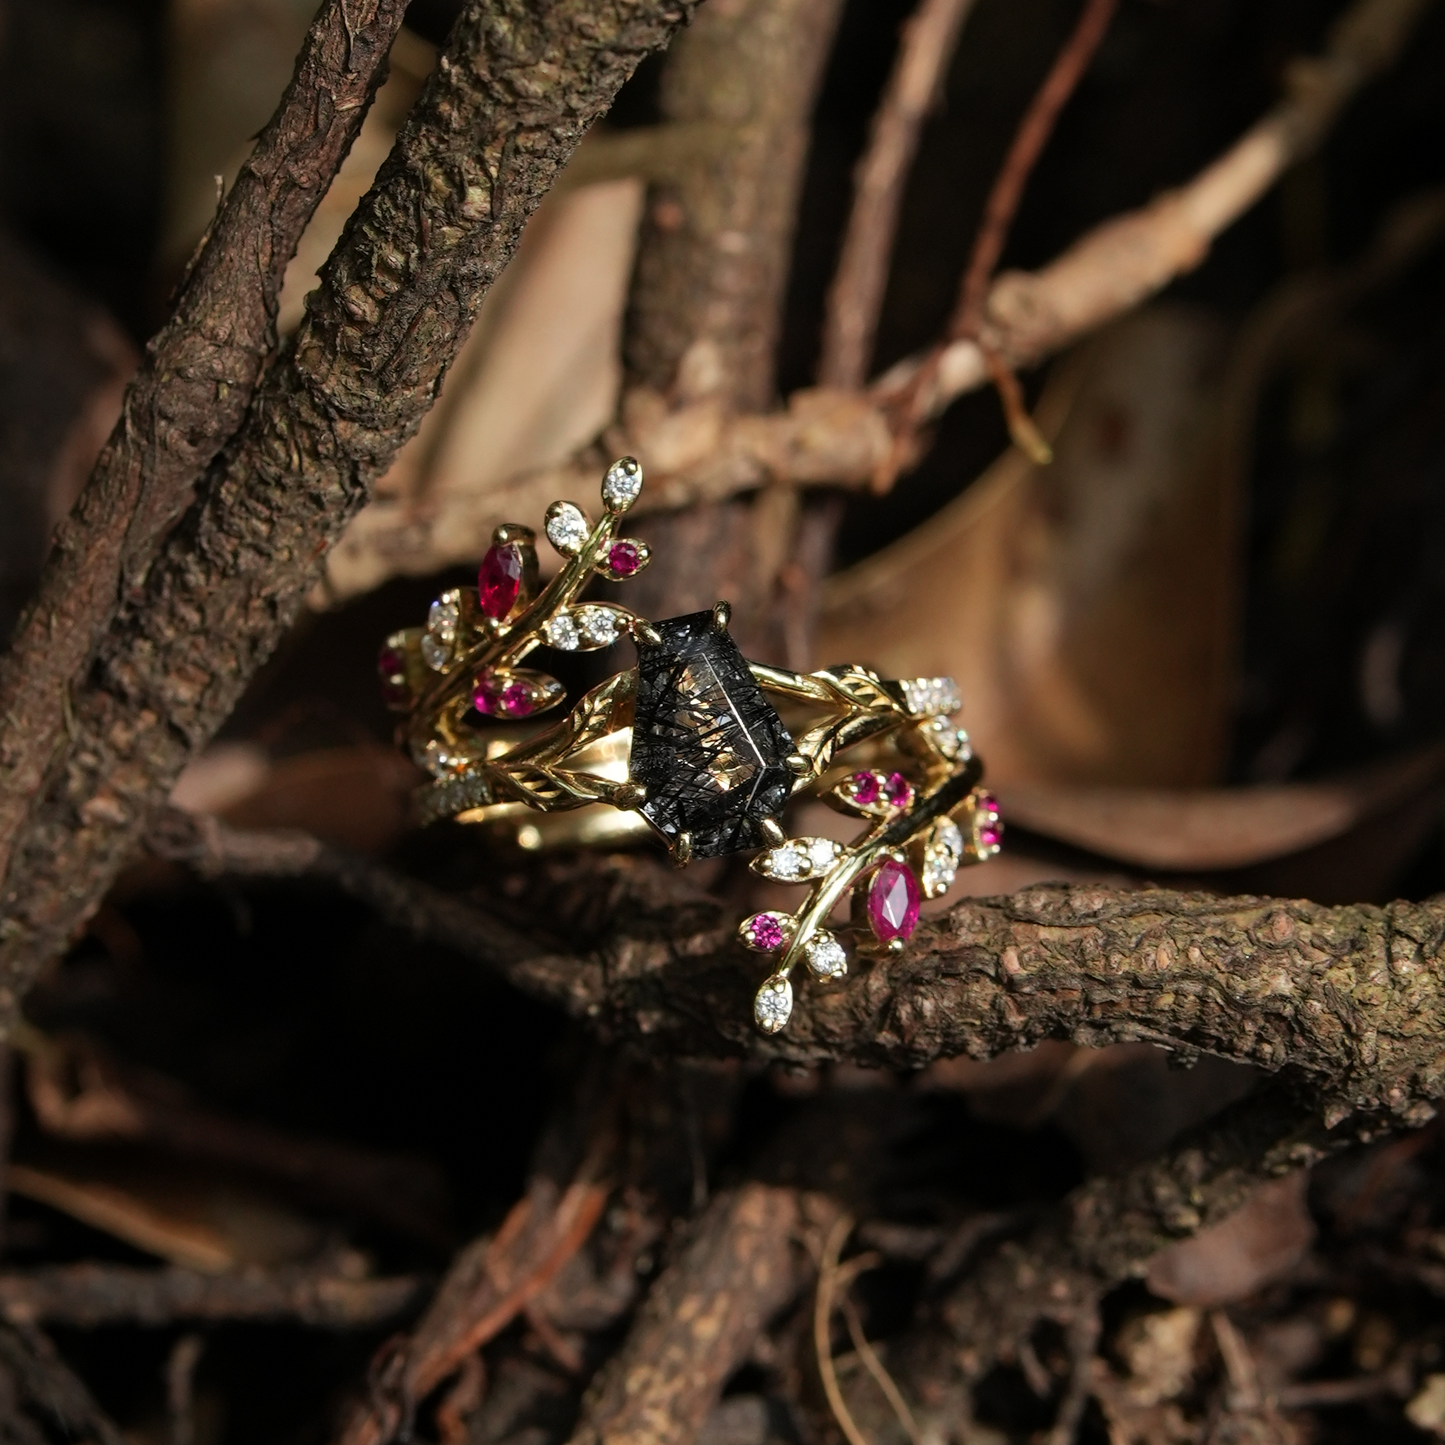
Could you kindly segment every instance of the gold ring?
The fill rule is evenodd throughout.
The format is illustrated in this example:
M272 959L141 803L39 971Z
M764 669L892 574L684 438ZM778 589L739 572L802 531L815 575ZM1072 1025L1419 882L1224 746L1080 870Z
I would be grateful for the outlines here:
M884 679L866 666L845 665L802 674L746 660L729 633L730 605L652 623L613 601L577 601L594 575L623 583L651 560L646 542L618 536L619 524L642 490L642 467L626 457L611 465L601 483L603 514L594 524L574 502L555 501L545 515L544 532L563 564L542 586L534 532L523 525L499 526L480 568L477 588L450 589L431 604L427 625L392 633L380 650L379 669L388 706L407 715L400 739L432 779L416 796L420 819L486 823L518 848L623 844L649 834L662 838L675 862L755 851L751 866L762 878L809 888L799 909L754 913L739 926L741 941L776 962L755 996L754 1019L767 1034L783 1029L793 1009L792 972L802 962L819 979L837 979L847 972L850 940L855 954L902 947L917 925L920 903L945 893L960 866L996 855L1004 827L966 734L949 719L961 703L951 678ZM539 647L567 653L604 649L627 637L635 644L639 660L586 693L560 721L540 726L530 721L563 701L566 689L554 676L522 665ZM864 824L853 841L787 836L782 817L790 798L813 795ZM832 915L851 896L850 921L836 924Z

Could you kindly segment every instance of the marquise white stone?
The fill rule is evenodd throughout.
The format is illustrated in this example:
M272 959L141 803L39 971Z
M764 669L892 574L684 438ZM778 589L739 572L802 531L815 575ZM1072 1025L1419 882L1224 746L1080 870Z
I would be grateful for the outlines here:
M611 512L624 512L636 501L642 486L642 468L634 458L624 457L610 467L603 480L601 490L604 503Z
M553 502L547 511L544 527L548 539L557 551L566 556L574 556L586 541L591 529L586 515L573 503L565 501Z

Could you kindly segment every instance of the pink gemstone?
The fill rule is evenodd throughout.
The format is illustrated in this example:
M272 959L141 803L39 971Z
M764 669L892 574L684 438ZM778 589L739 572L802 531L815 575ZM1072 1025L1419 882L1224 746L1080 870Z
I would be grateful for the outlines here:
M521 548L513 542L490 547L482 561L478 576L478 590L481 609L487 616L501 621L510 613L517 600L522 580L523 564Z
M641 554L637 544L623 540L612 543L609 549L607 559L609 569L618 576L629 576L637 572L641 564Z
M410 702L410 692L406 679L406 661L403 652L390 646L384 646L378 654L378 672L380 677L384 701L391 707L404 707Z
M911 936L918 922L921 899L920 889L912 870L904 864L891 859L885 861L875 872L868 896L867 909L870 924L875 934L881 941L888 942L896 938L905 940Z
M495 715L502 710L502 690L496 678L489 672L477 678L473 695L473 704L478 712L488 715Z
M852 798L861 806L873 806L880 798L880 785L877 775L867 770L851 775L847 781Z
M527 716L533 709L533 702L530 689L521 682L513 681L504 688L501 694L501 710L510 716Z
M986 848L996 847L1001 844L1002 832L1001 826L993 824L986 824L979 829L978 835L980 846Z
M884 785L884 792L890 804L899 808L904 808L910 805L913 799L914 791L911 784L900 772L894 771L887 779Z
M754 919L751 926L752 939L756 947L762 950L770 951L781 947L785 940L783 928L777 918L769 914L761 914Z
M996 816L999 812L999 804L995 795L988 791L984 791L977 794L976 805L979 812Z

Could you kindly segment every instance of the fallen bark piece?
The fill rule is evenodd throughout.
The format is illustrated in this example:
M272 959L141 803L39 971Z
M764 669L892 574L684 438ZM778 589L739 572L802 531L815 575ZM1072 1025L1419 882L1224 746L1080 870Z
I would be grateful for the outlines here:
M705 1424L730 1376L744 1360L767 1322L794 1298L811 1274L797 1237L804 1221L802 1201L795 1191L752 1183L716 1198L698 1221L685 1245L652 1287L625 1342L590 1388L571 1445L691 1445Z
M0 1274L0 1314L13 1323L40 1323L87 1329L116 1324L162 1327L181 1320L236 1321L292 1321L324 1329L371 1328L396 1319L421 1303L428 1283L417 1275L367 1279L323 1267L244 1271L218 1274L180 1268L152 1269L93 1263L84 1263Z

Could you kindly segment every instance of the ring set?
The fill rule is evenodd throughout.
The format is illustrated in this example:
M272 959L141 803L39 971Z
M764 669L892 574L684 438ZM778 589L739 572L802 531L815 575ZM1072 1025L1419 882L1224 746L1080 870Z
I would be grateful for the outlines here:
M750 867L765 879L808 888L798 909L755 912L739 926L741 942L775 962L755 997L754 1020L768 1034L785 1028L793 1007L792 975L801 963L820 980L842 977L854 955L901 948L917 924L921 902L944 894L960 868L998 853L1003 825L966 734L949 719L961 703L951 678L887 680L864 666L842 665L802 674L746 660L728 631L729 605L653 623L615 602L577 600L594 577L625 583L651 560L647 544L618 534L622 520L642 490L641 466L627 457L610 466L601 485L603 513L595 524L573 502L555 501L545 514L544 533L563 565L543 586L534 531L512 523L497 528L474 589L453 588L432 602L426 626L394 632L380 649L379 670L387 704L406 715L401 739L431 780L417 794L419 817L489 824L520 848L620 844L650 833L665 842L675 863L754 851ZM566 690L555 676L523 665L539 648L567 654L604 649L626 638L636 646L638 662L588 691L559 722L540 727L531 720L562 702ZM788 837L782 817L790 799L815 796L863 826L849 844L820 836ZM850 897L852 910L845 925L833 916Z

